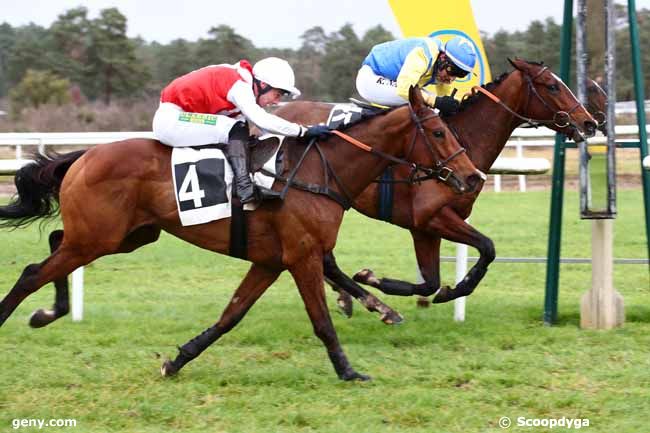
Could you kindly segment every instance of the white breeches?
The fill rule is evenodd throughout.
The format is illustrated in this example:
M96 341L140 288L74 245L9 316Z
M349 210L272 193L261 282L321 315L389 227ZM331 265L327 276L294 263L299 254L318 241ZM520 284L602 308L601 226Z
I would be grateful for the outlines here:
M368 101L374 103L387 106L397 106L409 102L397 95L397 86L396 82L384 77L375 74L368 65L363 65L358 72L356 80L356 87L359 94Z
M156 139L168 146L176 147L197 146L218 143L228 143L230 130L238 121L227 116L184 112L180 107L172 103L161 103L153 118L153 133Z

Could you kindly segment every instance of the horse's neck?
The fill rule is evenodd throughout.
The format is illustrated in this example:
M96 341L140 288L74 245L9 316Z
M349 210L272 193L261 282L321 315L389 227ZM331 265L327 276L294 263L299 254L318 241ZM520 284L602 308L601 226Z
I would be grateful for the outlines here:
M503 149L515 128L524 122L516 117L481 93L478 100L456 115L448 119L448 123L457 133L463 146L467 147L468 155L476 167L482 171L487 172ZM490 91L495 95L499 97L503 103L519 114L525 108L527 93L523 87L525 83L516 72L511 74ZM513 86L519 89L524 91L513 90Z
M358 196L364 189L386 169L390 161L369 152L363 151L351 143L333 137L327 141L319 144L332 170L340 181L345 191L341 191L341 186L334 180L330 178L329 186L344 194L349 194L351 198ZM399 122L393 119L400 119L398 114L392 115L388 114L368 121L369 123L360 124L344 132L381 152L392 155L399 154L404 148L406 137L412 128L403 116ZM298 179L321 184L323 180L323 171L320 159L312 150L309 162L305 161L309 168L299 172ZM292 159L296 162L295 155Z

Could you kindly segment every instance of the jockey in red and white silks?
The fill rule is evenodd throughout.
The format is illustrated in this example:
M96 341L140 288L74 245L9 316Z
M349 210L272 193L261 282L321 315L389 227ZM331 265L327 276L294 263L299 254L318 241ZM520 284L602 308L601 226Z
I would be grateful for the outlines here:
M229 145L222 150L233 169L237 193L242 203L279 197L278 192L254 187L247 169L248 148L255 142L249 136L247 125L241 120L248 120L264 131L286 136L316 138L326 136L330 131L323 125L307 127L290 122L266 112L262 107L277 103L285 95L299 96L300 92L295 86L295 75L290 65L284 60L274 57L258 61L253 68L248 61L243 60L233 65L224 64L208 66L191 72L174 80L162 91L160 105L153 118L153 135L162 143L173 147L195 146L220 143Z
M176 79L163 89L159 107L153 119L153 131L156 138L163 143L172 146L195 146L216 143L228 143L230 131L236 123L244 118L249 120L263 130L286 136L299 136L304 134L305 128L268 113L258 104L253 89L253 71L249 61L243 60L231 66L227 64L207 66L189 73ZM296 96L301 95L297 88L293 87L286 91Z

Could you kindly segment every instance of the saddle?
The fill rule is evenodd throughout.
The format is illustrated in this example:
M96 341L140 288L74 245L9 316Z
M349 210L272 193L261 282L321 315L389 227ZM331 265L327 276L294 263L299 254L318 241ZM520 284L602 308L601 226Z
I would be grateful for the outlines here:
M278 137L273 136L262 140L252 137L249 142L249 172L253 174L261 170L264 165L276 152L280 145L280 141ZM218 149L223 151L229 144L217 143L200 146L191 146L195 149L212 148Z

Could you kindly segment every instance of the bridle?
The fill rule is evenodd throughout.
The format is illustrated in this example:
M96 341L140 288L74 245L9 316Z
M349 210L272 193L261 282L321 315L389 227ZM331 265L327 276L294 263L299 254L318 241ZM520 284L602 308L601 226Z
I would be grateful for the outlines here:
M552 119L545 120L526 117L518 113L509 107L496 96L483 87L475 86L472 89L473 96L478 92L482 93L487 96L493 101L501 106L507 111L514 116L535 128L542 126L553 125L559 128L565 128L571 126L581 134L580 129L577 124L573 121L571 114L581 106L581 102L577 101L575 106L567 111L561 110L554 110L546 100L540 95L535 86L536 82L535 80L549 69L545 65L535 76L531 77L524 72L524 76L527 82L528 93L524 111L527 111L531 100L531 94L539 100L550 112L554 113Z
M462 146L448 157L441 160L436 157L436 153L424 127L424 122L438 116L435 112L431 111L429 115L422 117L418 117L413 107L409 104L410 116L416 127L406 157L403 159L381 152L338 130L332 130L331 132L346 141L366 151L388 160L396 164L407 165L411 167L411 171L406 182L410 184L418 183L425 180L434 179L438 180L444 183L448 183L454 178L458 183L462 183L453 170L447 164L467 150ZM408 161L414 149L418 135L422 136L428 150L432 156L435 162L433 168L424 166Z

